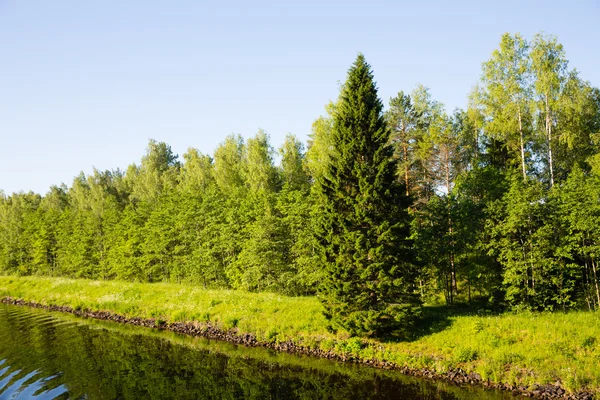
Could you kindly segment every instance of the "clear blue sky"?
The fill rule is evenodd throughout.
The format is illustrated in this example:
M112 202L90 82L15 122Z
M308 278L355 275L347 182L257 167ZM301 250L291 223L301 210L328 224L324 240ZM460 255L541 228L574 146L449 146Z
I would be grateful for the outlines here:
M181 156L190 146L210 155L229 133L239 133L250 138L260 127L270 133L273 146L278 147L288 131L305 141L314 119L323 113L323 105L337 97L338 89L357 53L362 51L373 68L384 104L400 90L411 91L418 82L429 87L435 99L444 103L448 110L466 106L467 93L480 77L481 65L498 45L502 32L520 33L529 39L539 31L556 35L565 48L571 65L595 86L600 85L600 4L597 0L563 1L514 0L494 1L296 1L162 1L0 0L0 188L8 194L20 190L46 193L51 184L70 183L79 172L91 173L93 166L100 170L122 168L141 159L149 138L167 142Z

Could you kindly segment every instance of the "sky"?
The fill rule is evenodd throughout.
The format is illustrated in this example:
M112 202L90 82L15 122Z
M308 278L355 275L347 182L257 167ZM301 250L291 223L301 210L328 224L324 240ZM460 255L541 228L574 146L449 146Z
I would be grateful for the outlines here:
M434 99L445 104L448 111L466 107L468 94L481 75L481 64L489 58L504 32L520 33L530 40L538 32L555 35L565 48L569 66L578 69L582 78L600 86L600 1L509 0L497 1L288 1L114 0L97 1L65 0L0 0L0 188L7 194L30 191L45 194L51 185L70 184L81 171L124 169L142 159L149 139L166 142L181 157L191 146L210 156L228 134L240 134L247 139L263 128L270 136L273 147L278 148L290 132L306 143L312 122L324 113L324 106L338 95L339 88L358 53L362 52L371 65L384 105L400 91L410 92L419 82L429 88Z

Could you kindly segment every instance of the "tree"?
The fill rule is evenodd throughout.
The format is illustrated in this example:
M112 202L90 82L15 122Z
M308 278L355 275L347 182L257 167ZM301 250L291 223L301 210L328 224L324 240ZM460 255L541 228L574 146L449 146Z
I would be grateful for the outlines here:
M576 71L571 71L567 79L555 114L557 126L554 128L556 140L553 149L553 159L554 163L553 174L556 182L564 182L573 169L577 167L589 170L588 159L597 152L598 148L594 141L594 133L600 132L600 91L581 79Z
M565 224L561 224L557 208L556 193L545 191L541 182L532 180L525 182L514 178L509 190L502 201L495 204L494 216L499 220L488 226L492 233L490 244L490 253L495 255L503 266L503 278L506 291L506 299L515 309L552 310L556 307L573 307L575 286L580 270L570 259L568 245L565 241L566 234Z
M126 177L133 180L133 186L132 199L150 203L155 203L160 195L165 191L173 189L175 185L180 166L178 159L178 155L173 153L170 146L164 142L157 142L154 140L150 140L148 145L146 155L142 158L141 167L129 170L132 172L138 172L131 177L129 171Z
M528 118L531 100L530 75L531 70L528 43L518 34L512 36L506 32L501 39L500 48L494 51L490 60L483 64L482 87L483 93L482 100L488 122L488 130L493 139L502 141L511 152L518 152L521 166L521 173L525 182L527 178L527 157L526 152L528 144Z
M450 176L445 173L444 168L449 166L450 159L443 154L444 140L449 125L443 104L433 99L428 88L423 85L418 85L411 93L412 103L416 120L415 124L416 128L414 135L414 177L411 193L415 201L416 208L420 208L433 196L440 185L444 185L450 181L444 179Z
M304 146L294 136L288 135L283 145L280 149L281 159L281 173L283 184L282 190L278 193L276 207L280 216L277 222L282 227L284 244L282 248L285 261L289 267L280 277L281 285L284 292L291 294L314 294L316 286L320 280L322 269L315 251L314 237L312 233L315 219L311 217L311 210L314 209L313 198L310 194L310 178L307 170Z
M232 263L227 266L226 271L230 283L234 288L257 289L264 289L261 280L269 281L267 286L272 288L276 281L276 277L283 267L282 257L276 249L281 249L280 227L274 225L278 215L274 212L275 194L279 186L279 174L273 163L273 155L274 151L269 142L269 136L261 129L255 136L249 139L241 147L240 171L242 180L242 190L233 198L228 199L231 221L239 224L234 233L236 240L241 246Z
M482 142L484 130L485 122L484 105L482 99L482 91L477 84L471 91L469 95L468 106L467 110L461 113L462 117L463 135L463 144L464 154L466 158L466 163L470 169L474 168L480 165L481 159Z
M539 112L540 118L543 114L543 124L547 148L547 162L549 173L550 186L554 186L555 177L554 170L553 145L553 127L556 123L557 111L558 104L566 80L567 62L564 50L562 45L558 43L556 37L546 37L538 33L534 39L531 53L532 69L535 76L535 82L534 86L539 106Z
M359 54L349 71L335 114L332 132L332 152L324 174L315 181L317 199L322 211L319 217L319 242L325 261L324 281L320 293L321 300L334 328L344 327L352 334L371 336L390 334L407 335L410 323L414 318L417 299L414 290L415 269L411 261L411 245L408 239L409 233L408 199L402 186L396 180L397 163L393 158L393 150L389 143L389 131L382 113L383 106L378 96L372 72L363 55Z
M287 187L291 190L307 190L310 185L310 181L305 164L305 160L304 145L295 136L288 134L285 139L283 146L279 150L281 157L281 165L280 170L283 186L283 187Z
M395 148L395 155L399 161L399 167L398 174L404 182L407 196L411 193L411 187L413 171L415 160L414 152L415 154L416 138L415 134L416 128L416 114L409 95L401 91L395 98L391 98L389 104L390 108L386 113L386 120L391 129L390 141Z
M229 135L226 139L215 151L214 158L214 166L213 171L215 180L220 190L227 195L235 195L243 185L242 162L244 142L242 137L238 135Z
M332 150L332 140L333 118L336 108L336 103L330 102L325 107L327 114L326 116L322 116L313 122L311 135L309 135L306 158L306 164L311 176L312 180L316 181L318 177L324 174L330 158L330 154Z
M190 282L199 283L204 287L227 287L227 280L224 270L224 263L222 255L223 243L220 236L220 228L223 224L224 197L217 187L214 176L214 167L211 156L201 154L195 149L191 148L183 156L185 161L183 165L177 192L175 223L175 234L179 236L179 241L174 248L176 252L173 277L179 280L183 279Z
M57 267L57 254L58 248L57 244L58 226L62 212L67 205L66 186L64 185L60 187L52 186L50 190L41 201L36 213L36 218L39 226L33 234L32 251L33 263L35 267L36 273L45 273L50 275L54 274Z
M32 233L36 231L37 227L36 220L36 210L40 207L41 196L32 192L26 193L15 193L11 196L5 199L0 198L0 225L3 229L0 233L0 270L5 272L21 274L30 274L32 267Z
M557 213L566 233L563 239L567 252L572 260L577 263L583 279L579 282L578 286L582 291L581 296L588 309L598 309L600 305L599 263L600 249L600 205L597 200L600 196L600 180L598 175L585 176L584 172L576 166L563 185L554 187L560 189L555 192L558 202Z
M213 172L216 185L223 197L221 204L222 211L219 217L215 218L216 224L215 234L219 236L218 244L223 263L230 284L238 280L240 275L238 268L233 268L235 260L241 249L241 244L247 238L246 225L248 212L243 209L248 190L245 185L243 169L244 147L244 139L238 135L230 135L215 151Z
M207 155L201 154L197 149L189 148L187 153L183 155L185 162L182 167L179 185L178 188L180 192L184 192L191 195L200 194L207 189L214 182L212 158Z

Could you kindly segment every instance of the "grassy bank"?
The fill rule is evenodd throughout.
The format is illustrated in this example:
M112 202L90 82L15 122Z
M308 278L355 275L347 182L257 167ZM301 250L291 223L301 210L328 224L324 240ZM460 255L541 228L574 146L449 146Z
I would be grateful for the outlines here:
M413 341L396 343L350 338L343 332L333 334L327 331L327 323L321 312L321 306L315 297L289 297L268 293L251 293L223 290L203 290L196 287L172 284L146 284L108 281L71 280L62 278L0 277L0 297L9 296L48 305L65 305L76 309L103 310L131 317L156 318L167 322L186 321L209 322L223 329L237 328L241 332L253 334L257 339L268 342L290 340L299 345L364 358L392 362L412 368L426 368L442 373L457 367L480 374L483 379L511 384L524 385L558 383L570 392L585 389L600 391L600 313L576 312L565 314L506 314L498 316L484 316L468 315L438 318L426 328L428 333Z

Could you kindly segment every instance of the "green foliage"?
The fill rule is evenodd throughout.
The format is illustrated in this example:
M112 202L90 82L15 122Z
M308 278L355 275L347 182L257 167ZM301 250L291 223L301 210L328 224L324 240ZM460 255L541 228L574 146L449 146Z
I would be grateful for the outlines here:
M500 219L491 223L492 239L490 243L490 252L498 257L504 267L503 273L507 299L515 308L527 308L537 310L552 310L558 307L564 309L576 305L576 287L581 278L581 270L573 260L573 256L565 240L567 236L565 227L558 217L556 196L561 194L554 190L548 197L538 182L524 183L520 180L514 179L503 201L497 204L501 209L496 209L495 216Z
M465 363L473 361L477 359L478 357L477 351L471 348L467 347L458 347L454 349L453 360L457 363Z
M418 146L418 141L417 120L418 116L412 104L410 95L399 92L396 98L390 98L389 109L385 114L387 123L390 128L390 142L396 151L394 155L398 162L398 176L404 183L407 196L412 192L411 188L415 185L415 181Z
M330 102L326 107L327 116L322 116L313 122L311 133L308 140L308 148L306 156L306 165L313 180L317 180L326 173L326 167L329 162L333 145L332 131L333 127L333 118L336 108L336 103Z
M529 46L525 39L519 34L513 35L507 33L502 36L499 49L494 51L489 61L484 63L482 77L483 91L480 97L487 117L487 133L489 137L505 146L509 156L506 161L507 166L519 168L524 180L528 173L528 145L531 135L531 89L530 85L531 63L529 55ZM514 165L517 161L520 165Z
M173 153L169 145L163 142L157 142L150 139L147 149L147 154L142 158L141 167L133 169L134 173L126 176L131 180L132 190L131 196L133 200L145 202L156 202L159 196L166 190L173 189L180 166L177 160L178 156Z
M411 319L413 313L408 311L416 302L413 294L414 268L411 262L408 238L408 203L403 188L394 181L397 168L392 158L393 151L389 144L389 132L382 114L382 105L379 99L371 71L363 56L359 55L349 72L333 117L332 148L329 160L325 165L324 174L318 177L315 184L317 203L320 210L318 232L320 250L326 259L323 285L320 295L328 316L335 327L342 327L354 334L373 336L395 332Z

